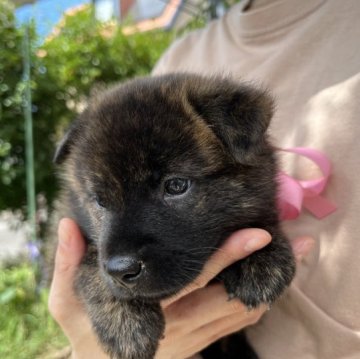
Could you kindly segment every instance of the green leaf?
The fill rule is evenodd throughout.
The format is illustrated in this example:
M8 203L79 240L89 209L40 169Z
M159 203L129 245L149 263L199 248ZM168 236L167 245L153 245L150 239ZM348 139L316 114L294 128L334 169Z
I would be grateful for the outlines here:
M0 294L0 304L4 305L10 302L16 297L17 293L17 289L13 287L9 287L11 288L8 288Z

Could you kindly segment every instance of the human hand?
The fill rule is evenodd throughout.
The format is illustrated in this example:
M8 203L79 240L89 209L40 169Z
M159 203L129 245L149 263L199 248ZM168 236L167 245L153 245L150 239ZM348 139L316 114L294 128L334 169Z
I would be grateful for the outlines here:
M268 308L265 304L255 309L249 311L247 307L237 299L228 300L228 295L221 283L208 284L213 278L225 268L237 261L264 247L272 240L269 233L260 229L246 229L235 232L216 253L212 256L203 269L200 276L175 296L161 302L166 321L165 333L157 352L156 359L182 359L191 357L222 337L229 335L257 322ZM292 243L293 252L298 262L312 249L314 242L312 238L303 236L295 239Z
M73 287L76 272L86 249L86 245L79 229L75 222L69 219L65 218L59 222L58 237L58 245L55 258L55 264L48 304L50 313L62 329L69 341L72 349L71 359L96 359L109 358L103 351L98 343L97 338L92 329L91 323L82 303L75 295Z
M263 306L250 311L239 301L235 299L228 302L227 295L222 285L218 283L207 285L209 281L230 264L265 246L271 241L271 237L266 231L259 229L246 229L234 233L210 259L206 264L201 274L191 283L174 297L165 300L161 303L163 310L166 324L164 337L161 341L155 359L184 359L190 357L203 349L216 340L257 322L267 308ZM56 255L54 274L49 300L49 310L68 338L72 347L72 359L83 358L95 359L108 358L98 343L89 319L82 304L75 295L73 288L74 277L78 266L85 251L85 244L77 225L71 219L63 219L59 226L59 244ZM309 252L313 244L313 240L307 236L293 240L293 250L297 258L304 256Z

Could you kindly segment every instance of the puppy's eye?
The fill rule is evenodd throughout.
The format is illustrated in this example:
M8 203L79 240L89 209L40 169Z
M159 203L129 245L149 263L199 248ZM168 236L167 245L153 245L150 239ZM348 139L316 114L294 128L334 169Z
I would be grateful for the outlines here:
M95 195L94 197L94 201L97 207L100 208L105 208L105 203L103 199L98 195Z
M186 192L191 186L191 181L190 179L180 178L174 178L167 180L164 185L165 192L165 194L174 196L176 195L180 195Z

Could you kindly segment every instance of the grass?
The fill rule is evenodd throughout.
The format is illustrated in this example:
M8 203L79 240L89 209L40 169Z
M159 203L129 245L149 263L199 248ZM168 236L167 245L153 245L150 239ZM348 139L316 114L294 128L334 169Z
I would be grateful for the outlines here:
M66 339L57 325L48 312L47 306L48 290L41 290L38 294L36 288L35 271L34 267L29 264L23 264L13 267L0 269L0 358L15 359L27 359L49 357L48 354L67 345Z

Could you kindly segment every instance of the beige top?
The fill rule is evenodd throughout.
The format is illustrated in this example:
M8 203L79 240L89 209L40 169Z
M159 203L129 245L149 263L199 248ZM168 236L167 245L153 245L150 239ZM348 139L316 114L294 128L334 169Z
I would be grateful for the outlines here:
M360 227L360 180L356 177L360 170L360 0L256 0L251 8L245 11L248 0L244 0L229 11L222 19L210 23L206 29L195 32L176 42L160 61L154 72L158 74L173 71L194 71L205 74L222 73L230 74L235 78L259 82L271 88L277 100L277 110L271 126L271 133L275 144L282 147L306 146L320 149L330 157L333 163L333 174L325 196L338 205L338 211L323 220L318 220L308 213L303 213L297 220L285 222L285 229L290 237L307 234L315 236L317 246L298 268L298 273L291 287L258 324L247 331L250 340L260 357L273 359L312 358L328 359L335 358L360 358ZM293 155L282 159L287 171L302 178L311 178L317 175L317 169L311 163L300 161Z

